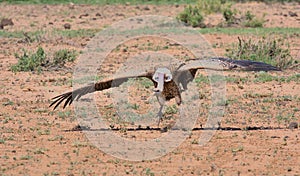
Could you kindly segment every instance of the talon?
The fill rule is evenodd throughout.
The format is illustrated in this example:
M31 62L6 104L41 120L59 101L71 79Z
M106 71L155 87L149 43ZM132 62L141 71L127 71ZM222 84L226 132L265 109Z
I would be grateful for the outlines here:
M159 117L158 122L158 128L159 126L161 121L163 121L163 118L161 117Z

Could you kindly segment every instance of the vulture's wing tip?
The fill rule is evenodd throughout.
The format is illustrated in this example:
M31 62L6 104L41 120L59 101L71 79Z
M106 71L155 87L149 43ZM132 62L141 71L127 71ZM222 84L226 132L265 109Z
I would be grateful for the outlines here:
M53 101L52 102L49 106L50 107L54 106L53 110L57 109L58 106L64 101L65 101L65 105L64 103L63 108L64 110L67 105L68 103L69 105L72 98L72 92L67 92L69 93L65 93L52 98Z
M223 63L223 64L227 69L231 70L238 69L236 70L253 71L283 71L279 68L266 63L257 61L245 60L236 60L229 58L213 58L216 59Z

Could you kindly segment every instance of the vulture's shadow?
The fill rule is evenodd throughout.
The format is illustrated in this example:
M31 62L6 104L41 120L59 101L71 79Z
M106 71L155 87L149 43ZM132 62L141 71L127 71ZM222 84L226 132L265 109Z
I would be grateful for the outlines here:
M147 127L127 128L105 128L93 129L88 127L82 126L77 125L77 126L73 128L68 130L64 130L65 132L82 131L124 131L124 130L129 131L157 131L166 132L170 130L184 130L186 129L179 128L175 128L169 129L166 127L159 128L159 127ZM270 130L277 130L290 129L288 128L277 127L273 127L253 126L249 126L247 127L242 128L236 127L221 127L215 128L197 127L192 129L192 131L203 131L208 130L227 131L256 131L261 130L265 131Z

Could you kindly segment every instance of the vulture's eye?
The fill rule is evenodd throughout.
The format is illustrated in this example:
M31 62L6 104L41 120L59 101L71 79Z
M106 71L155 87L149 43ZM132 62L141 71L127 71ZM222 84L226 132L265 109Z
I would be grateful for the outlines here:
M172 75L168 75L168 73L165 77L165 82L168 82L172 80Z

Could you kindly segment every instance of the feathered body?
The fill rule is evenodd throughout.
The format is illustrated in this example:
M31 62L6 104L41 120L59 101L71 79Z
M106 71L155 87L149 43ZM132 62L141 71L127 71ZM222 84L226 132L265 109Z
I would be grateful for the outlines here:
M195 59L182 64L178 66L169 66L162 69L165 71L160 71L159 74L164 74L163 80L158 80L158 77L155 76L159 69L155 68L149 70L141 73L129 76L119 77L103 81L98 82L75 90L62 94L53 98L54 100L50 105L50 107L54 105L55 110L64 100L65 102L63 108L71 104L74 100L78 100L82 96L86 94L91 93L95 91L101 91L112 87L116 87L127 81L131 78L144 77L149 78L154 83L155 89L154 91L162 107L165 101L175 98L177 104L180 105L182 101L181 96L181 92L187 89L188 83L192 81L194 78L198 69L225 70L233 70L256 71L281 71L278 68L265 63L245 60L234 60L226 58L214 58L206 60L201 60ZM160 90L156 89L159 87L163 88ZM158 85L162 84L163 86Z

